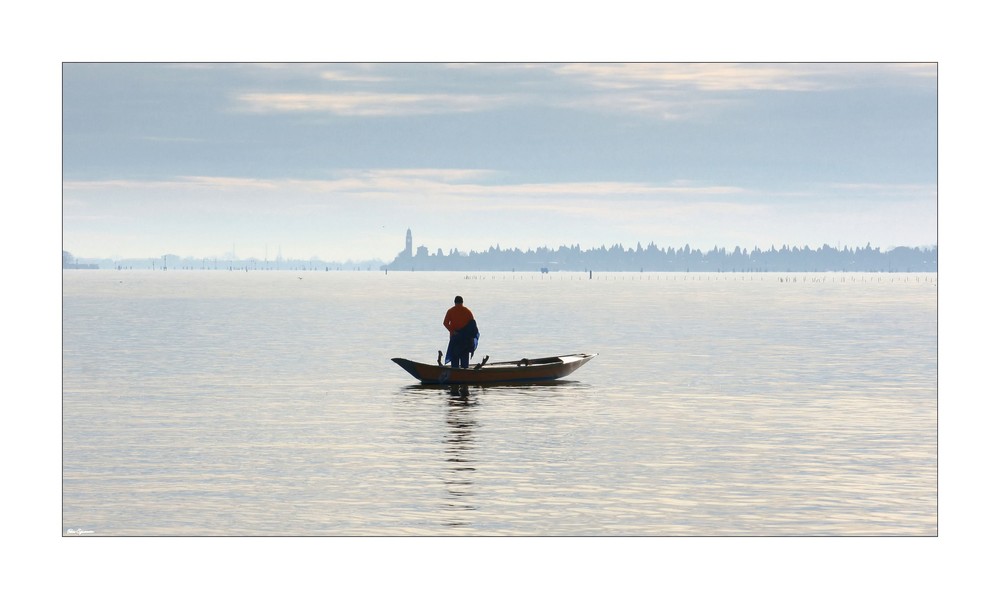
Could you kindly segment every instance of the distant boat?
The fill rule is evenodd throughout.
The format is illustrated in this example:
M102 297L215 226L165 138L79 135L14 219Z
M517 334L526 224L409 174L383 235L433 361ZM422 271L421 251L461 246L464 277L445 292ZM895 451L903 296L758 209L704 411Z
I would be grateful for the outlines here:
M559 356L490 363L464 368L454 368L447 366L420 363L402 358L391 358L395 363L424 384L478 384L547 381L561 378L575 371L597 355L580 353Z

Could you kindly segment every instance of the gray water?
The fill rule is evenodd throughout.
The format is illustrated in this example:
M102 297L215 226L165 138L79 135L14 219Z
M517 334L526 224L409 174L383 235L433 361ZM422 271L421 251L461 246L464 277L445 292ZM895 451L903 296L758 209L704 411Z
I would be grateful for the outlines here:
M935 274L625 273L451 273L151 271L64 271L63 287L63 524L66 535L236 535L937 535L937 278ZM600 354L559 384L455 388L422 386L389 360L397 356L433 363L448 339L441 320L457 293L474 312L483 335L474 361L488 354L493 361L582 352Z

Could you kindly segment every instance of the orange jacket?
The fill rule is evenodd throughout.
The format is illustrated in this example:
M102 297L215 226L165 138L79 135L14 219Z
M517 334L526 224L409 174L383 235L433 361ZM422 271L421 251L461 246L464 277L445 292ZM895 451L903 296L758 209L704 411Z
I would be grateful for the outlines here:
M463 305L456 305L447 311L443 323L452 335L453 334L468 324L474 317L472 312Z

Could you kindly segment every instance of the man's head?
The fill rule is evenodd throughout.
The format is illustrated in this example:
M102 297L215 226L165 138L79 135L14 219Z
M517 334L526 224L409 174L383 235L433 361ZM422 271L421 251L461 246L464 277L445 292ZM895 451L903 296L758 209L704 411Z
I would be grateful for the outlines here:
M457 305L461 305L463 304L463 300L462 296L456 296L454 300L454 303Z

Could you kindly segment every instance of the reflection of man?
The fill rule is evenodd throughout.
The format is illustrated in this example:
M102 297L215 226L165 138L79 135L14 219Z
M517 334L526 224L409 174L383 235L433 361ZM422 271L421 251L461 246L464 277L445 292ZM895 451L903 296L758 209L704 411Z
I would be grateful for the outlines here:
M475 351L478 345L479 333L473 314L469 309L465 307L461 296L456 296L454 301L455 305L447 311L443 324L449 330L450 338L445 362L450 362L453 367L468 368L470 357Z

